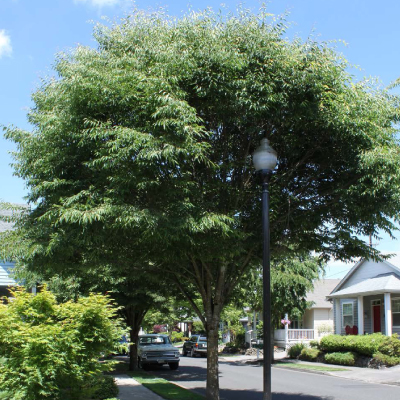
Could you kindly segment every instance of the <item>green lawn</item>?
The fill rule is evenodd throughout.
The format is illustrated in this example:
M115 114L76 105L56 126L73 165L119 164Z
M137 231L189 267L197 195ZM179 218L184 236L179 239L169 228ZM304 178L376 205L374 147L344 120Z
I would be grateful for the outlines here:
M143 371L128 371L127 374L155 393L167 400L204 400L204 397L198 394L186 389L180 387L166 380L150 374Z
M300 369L304 369L320 371L347 371L349 370L344 368L338 367L319 366L317 365L301 364L285 362L278 362L273 365L277 367L287 368Z

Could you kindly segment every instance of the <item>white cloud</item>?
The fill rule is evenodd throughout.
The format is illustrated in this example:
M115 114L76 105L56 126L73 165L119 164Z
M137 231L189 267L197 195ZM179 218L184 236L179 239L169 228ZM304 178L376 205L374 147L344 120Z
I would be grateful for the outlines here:
M92 6L102 8L100 7L107 6L113 6L119 3L121 1L119 0L74 0L74 3L83 3L88 4Z
M12 50L11 41L10 36L7 35L5 31L6 30L0 30L0 58L3 56L11 56Z

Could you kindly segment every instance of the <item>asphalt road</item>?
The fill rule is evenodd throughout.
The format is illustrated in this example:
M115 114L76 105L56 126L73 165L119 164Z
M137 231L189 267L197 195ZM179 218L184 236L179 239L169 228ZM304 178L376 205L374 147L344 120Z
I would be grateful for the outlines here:
M372 384L315 373L272 367L272 384L273 400L396 400L400 400L400 387L380 384ZM230 362L220 362L220 394L221 400L262 400L262 366ZM150 372L154 374L205 395L206 369L206 359L181 357L180 368L176 371L172 371L167 367L155 368Z

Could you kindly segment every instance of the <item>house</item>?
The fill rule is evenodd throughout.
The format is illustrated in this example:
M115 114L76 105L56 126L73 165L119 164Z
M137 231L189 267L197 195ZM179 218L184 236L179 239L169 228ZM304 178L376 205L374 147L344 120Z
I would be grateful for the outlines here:
M284 319L291 319L290 325L282 326L274 331L274 345L287 348L291 343L308 341L320 338L325 335L333 332L334 326L334 316L332 303L326 299L333 289L340 283L340 279L321 279L314 282L313 289L307 293L306 300L310 304L300 319L294 319L286 315ZM256 327L256 312L251 320L241 319L246 331L246 342L249 346L256 341L257 334Z
M334 333L339 334L359 334L380 332L389 336L395 333L400 333L400 253L398 255L387 260L378 262L363 259L356 263L330 294L327 298L333 301L334 319Z
M340 283L340 279L321 279L314 282L313 290L307 293L306 299L310 304L300 319L291 319L289 315L284 318L291 320L290 325L286 325L281 328L274 331L274 339L275 345L285 348L291 344L297 342L304 342L312 340L319 339L326 334L333 333L334 327L334 316L332 303L325 298Z
M1 260L1 253L0 256L0 297L5 296L9 296L8 288L11 286L18 286L18 284L12 277L12 271L14 267L14 263L12 262ZM13 223L0 219L0 234L9 230L13 229ZM5 209L0 210L0 215L3 217L11 217L14 211ZM24 205L16 205L22 209L30 210L27 205L23 204Z

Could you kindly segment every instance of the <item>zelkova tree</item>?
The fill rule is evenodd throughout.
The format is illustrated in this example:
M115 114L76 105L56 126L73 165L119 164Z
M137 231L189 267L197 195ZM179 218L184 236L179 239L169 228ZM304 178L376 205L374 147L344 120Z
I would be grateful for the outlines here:
M285 40L283 21L268 22L268 15L241 13L238 17L216 15L208 11L174 20L161 14L144 15L138 12L112 27L97 26L94 35L98 43L98 49L79 47L70 53L58 55L55 65L56 78L45 80L33 96L34 106L28 116L34 131L27 132L14 128L7 129L6 136L18 144L14 171L25 180L29 190L28 200L37 206L23 227L32 240L32 253L27 265L33 266L41 258L63 253L79 269L86 254L68 245L70 237L80 237L82 250L89 241L94 251L116 254L121 240L121 254L130 255L132 264L158 268L163 279L172 279L192 303L208 333L207 399L219 399L217 344L221 311L246 270L259 264L262 255L260 189L251 164L251 155L263 137L267 136L278 155L278 166L271 180L271 248L274 259L289 253L315 251L323 258L346 259L357 256L379 256L356 237L360 233L377 235L379 228L390 233L399 217L400 201L399 149L395 128L397 99L368 81L356 84L346 71L348 64L336 51L325 44ZM35 242L35 233L46 231L47 239ZM192 295L201 297L203 307L197 307Z

